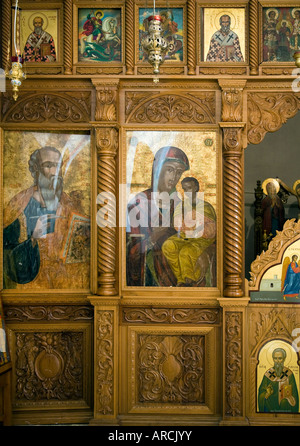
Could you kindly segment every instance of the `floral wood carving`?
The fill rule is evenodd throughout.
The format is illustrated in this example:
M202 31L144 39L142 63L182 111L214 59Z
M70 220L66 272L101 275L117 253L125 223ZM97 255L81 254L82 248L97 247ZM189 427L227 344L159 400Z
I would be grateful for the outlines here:
M93 319L93 308L88 306L78 305L58 305L52 306L37 305L15 306L9 306L4 307L5 313L5 320L11 322L40 321L45 320L49 321L50 320L59 321L66 320L70 321L89 320Z
M204 369L204 336L188 335L177 336L145 335L139 335L138 364L139 392L138 394L139 402L144 403L165 403L182 404L186 403L203 404L205 400L204 387L205 382Z
M95 360L96 364L96 391L95 412L96 414L109 415L113 413L114 409L114 332L113 328L114 322L114 318L113 311L97 311L96 316L96 324L97 329L96 334L96 356Z
M92 80L93 84L96 89L96 100L95 121L107 121L111 122L113 121L117 121L117 107L118 87L119 81L115 79L109 80L104 79L100 81L96 80Z
M259 254L256 258L251 264L249 287L250 291L258 290L263 273L269 268L274 265L281 263L283 253L286 247L295 241L300 237L300 220L291 219L287 220L283 227L283 231L277 231L277 235L272 239L268 246L267 251L263 251L260 256Z
M68 122L77 123L90 121L90 92L81 92L70 95L66 94L59 94L50 93L45 95L37 94L23 94L15 104L6 96L4 97L3 110L3 122L26 123L61 122L65 123Z
M225 415L231 417L242 416L243 408L242 369L242 312L227 312L225 316L225 345L226 349L225 358Z
M142 101L128 114L126 122L131 123L188 123L195 123L199 124L210 123L215 123L215 92L202 92L197 94L177 95L163 95ZM130 98L132 104L132 95Z
M251 333L250 339L251 349L251 356L256 356L257 351L259 350L262 344L272 339L286 339L291 341L295 339L292 336L292 331L297 325L297 316L293 310L287 313L287 309L281 310L274 308L266 312L252 312L250 315L250 327L249 333Z
M300 95L295 93L252 93L248 93L248 143L253 144L258 144L263 140L266 133L269 132L275 132L290 118L295 116L300 107Z
M61 401L80 400L84 397L83 388L83 333L79 332L35 332L33 333L16 333L16 342L15 365L16 369L15 398L15 403L16 407L23 405L27 402L38 403L46 402L54 400Z
M220 321L221 313L219 309L208 309L204 308L194 309L187 309L177 308L173 309L163 308L123 308L122 312L123 318L123 323L146 323L153 324L158 323L181 324L218 324Z

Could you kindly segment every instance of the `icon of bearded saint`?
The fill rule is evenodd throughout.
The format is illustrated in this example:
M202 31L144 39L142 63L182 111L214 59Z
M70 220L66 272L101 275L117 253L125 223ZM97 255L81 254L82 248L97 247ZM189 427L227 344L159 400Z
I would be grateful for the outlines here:
M28 36L24 49L24 60L27 62L56 62L56 53L54 40L52 36L47 32L43 28L44 21L42 17L35 17L33 20L33 25L34 29L32 33Z
M243 62L244 60L240 46L239 38L237 34L230 29L231 19L229 15L222 15L220 18L220 29L214 33L210 40L210 44L207 56L205 61L212 62Z
M89 288L89 262L87 257L78 263L66 262L62 254L72 227L74 227L74 218L82 224L89 224L89 219L83 215L79 206L72 198L63 191L62 160L60 152L54 147L47 146L36 150L32 153L29 162L29 169L34 180L34 185L17 194L9 203L4 212L4 288L15 288L19 289L34 288L60 289L65 288Z

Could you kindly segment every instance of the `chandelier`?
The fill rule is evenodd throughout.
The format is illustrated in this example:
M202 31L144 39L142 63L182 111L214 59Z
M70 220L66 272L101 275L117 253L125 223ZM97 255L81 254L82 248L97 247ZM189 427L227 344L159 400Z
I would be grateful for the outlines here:
M23 59L21 55L19 42L20 36L20 32L19 28L20 24L20 10L18 6L18 0L16 0L14 8L15 9L14 22L14 46L15 54L11 58L11 70L5 70L6 75L10 80L12 85L13 93L13 97L15 101L17 101L19 88L22 84L22 80L26 79L26 75L23 71Z
M149 23L148 27L147 36L142 39L141 44L142 48L147 54L149 63L153 66L154 74L158 74L160 65L164 62L165 56L169 48L169 45L162 35L162 25L161 27L162 20L160 15L156 15L155 10L155 0L154 0L153 9L153 15L149 16L147 20ZM157 78L155 81L158 82Z

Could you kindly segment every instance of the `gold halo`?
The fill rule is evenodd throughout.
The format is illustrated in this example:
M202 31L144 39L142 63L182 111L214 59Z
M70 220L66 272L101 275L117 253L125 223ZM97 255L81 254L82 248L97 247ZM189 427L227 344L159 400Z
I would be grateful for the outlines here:
M273 8L269 8L268 10L267 8L266 15L268 19L269 13L269 12L274 11L275 13L275 19L278 19L279 13L277 9Z
M272 183L274 184L276 189L276 193L278 193L280 188L280 186L277 180L273 178L269 178L265 180L264 181L262 184L262 188L265 195L268 195L268 193L266 189L266 187L268 183Z
M300 183L300 179L298 180L296 180L293 185L293 190L297 191L296 190L296 188L299 183Z
M300 7L296 8L293 8L292 12L291 13L292 17L295 18L295 11L300 11Z
M31 31L34 31L34 28L32 24L35 17L40 17L44 20L43 27L42 27L45 32L48 26L48 17L44 14L40 12L36 12L29 17L28 21L28 25Z
M101 20L104 15L103 11L102 10L98 10L95 12L95 17L96 17L98 12L99 13L101 14L101 18L100 16Z
M227 11L228 10L223 10L215 16L215 20L214 24L216 29L218 30L220 27L220 17L224 15L228 15L230 17L231 21L230 28L231 30L235 29L236 25L236 18L232 13Z
M273 351L277 348L281 348L285 350L286 354L286 358L284 361L284 366L287 368L292 361L292 350L294 354L294 352L293 347L288 343L284 341L280 340L275 340L277 341L271 341L267 344L271 344L268 346L266 345L265 347L267 351L266 352L266 356L268 363L272 366L274 366L274 361L272 357L272 355Z

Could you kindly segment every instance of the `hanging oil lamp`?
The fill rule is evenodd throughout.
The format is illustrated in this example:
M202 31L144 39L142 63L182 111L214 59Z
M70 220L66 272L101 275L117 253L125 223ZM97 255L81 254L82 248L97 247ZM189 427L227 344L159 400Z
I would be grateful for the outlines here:
M141 41L141 45L143 49L147 54L149 63L153 66L154 74L158 74L160 65L164 62L165 56L169 48L167 41L163 38L162 33L162 27L161 25L162 21L161 16L155 13L155 0L154 2L153 11L153 15L149 16L147 20L149 21L148 30L148 35Z
M18 0L16 0L15 7L14 6L15 11L14 24L14 43L15 55L11 57L11 68L9 71L5 71L6 76L10 79L12 85L13 93L13 99L16 101L18 97L18 92L23 80L27 78L23 70L23 65L24 61L20 54L20 44L19 46L20 34L19 29L20 23L18 3Z

